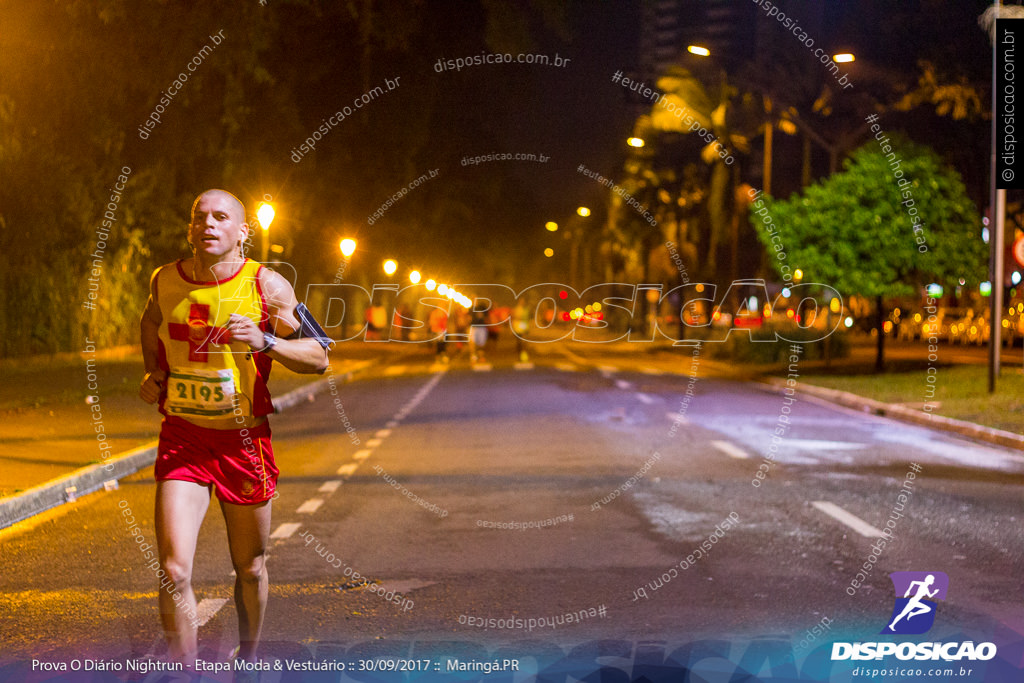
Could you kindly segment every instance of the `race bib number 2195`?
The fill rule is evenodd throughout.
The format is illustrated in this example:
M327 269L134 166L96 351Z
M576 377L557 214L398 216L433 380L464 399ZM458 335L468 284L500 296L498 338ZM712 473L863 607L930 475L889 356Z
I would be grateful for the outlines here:
M209 370L191 369L184 371L171 370L167 380L167 397L165 403L165 409L172 414L208 417L216 417L232 414L235 404L235 384L232 369Z

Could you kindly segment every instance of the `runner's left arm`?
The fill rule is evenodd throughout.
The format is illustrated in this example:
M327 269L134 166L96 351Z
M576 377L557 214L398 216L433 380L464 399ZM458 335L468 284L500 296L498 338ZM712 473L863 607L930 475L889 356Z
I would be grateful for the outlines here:
M272 358L294 372L323 374L328 366L327 347L331 342L296 298L293 289L283 276L268 269L262 269L259 276L262 289L267 300L270 326L277 340L272 349L265 352ZM255 351L264 351L268 345L267 335L248 317L233 313L227 325L234 340L246 343ZM299 316L307 316L320 334L306 334L310 324L304 325Z

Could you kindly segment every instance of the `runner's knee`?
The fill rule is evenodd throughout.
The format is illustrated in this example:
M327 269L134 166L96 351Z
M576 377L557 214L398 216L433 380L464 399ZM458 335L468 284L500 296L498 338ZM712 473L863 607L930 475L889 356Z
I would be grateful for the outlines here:
M162 560L161 567L168 580L175 584L176 587L181 588L191 583L191 577L192 567L191 563L178 560L179 559L169 557Z
M265 565L265 556L261 554L243 562L235 562L234 567L237 577L243 581L256 581L260 580L264 573Z

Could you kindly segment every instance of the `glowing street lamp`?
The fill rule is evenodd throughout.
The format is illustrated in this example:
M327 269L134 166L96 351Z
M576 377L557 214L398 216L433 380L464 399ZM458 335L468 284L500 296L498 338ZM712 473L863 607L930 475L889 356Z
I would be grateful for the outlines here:
M855 56L850 53L840 53L832 56L833 61L837 63L847 63L855 61Z
M389 259L383 262L383 269L386 274L390 276L394 274L397 270L397 264L393 259Z
M589 208L584 206L580 206L577 210L577 214L582 217L587 217L591 215L591 212Z
M351 258L355 251L357 244L355 240L348 238L340 240L340 249L342 254L345 259Z
M687 46L687 51L695 55L703 57L707 57L711 54L709 49L702 46L692 45Z
M412 284L418 284L421 279L421 275L419 271L413 270L409 275L409 279Z
M544 255L547 257L553 257L554 253L553 249L549 247L544 249Z
M627 144L632 147L637 148L644 147L645 141L641 138L633 137L627 138Z
M436 281L433 279L429 279L425 282L425 286L428 291L433 291L436 289L437 285Z
M554 232L558 230L558 224L552 221L548 221L545 225L545 227L549 232Z
M275 210L271 203L263 202L258 206L256 214L258 222L263 231L261 249L261 261L265 263L268 259L269 243L269 228L275 217Z

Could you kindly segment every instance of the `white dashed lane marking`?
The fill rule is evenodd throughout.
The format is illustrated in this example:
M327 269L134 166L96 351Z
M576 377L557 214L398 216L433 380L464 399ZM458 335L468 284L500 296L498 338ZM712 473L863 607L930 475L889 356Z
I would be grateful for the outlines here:
M285 539L290 537L302 526L298 523L290 522L281 524L270 536L271 539Z
M318 498L313 498L302 503L299 508L295 511L300 514L312 514L322 505L324 501Z
M813 501L812 506L836 520L851 528L859 534L868 538L877 538L883 536L883 532L865 521L848 512L842 508L828 501Z
M647 394L640 392L636 392L635 397L640 401L645 404L650 405L658 401L656 398Z
M749 454L729 442L716 440L711 442L712 445L730 457L738 459L749 459Z
M615 384L618 388L623 390L627 390L631 389L633 385L629 382L625 380L618 379L615 380Z
M341 465L336 474L348 478L355 473L361 462L369 457L375 447L391 434L391 430L399 426L399 421L424 400L442 378L443 372L434 375L398 413L386 424L386 428L377 431L374 438L365 442L367 447L356 452L353 456L354 461ZM282 523L271 533L270 538L276 540L288 539L302 526L299 522ZM312 498L302 503L295 512L299 514L313 514L324 504L324 498ZM319 487L318 492L329 494L335 492L342 484L342 480L327 480ZM209 604L206 608L209 612L207 621L227 600L204 600L200 607ZM395 366L386 370L386 374L399 374L404 370L404 366Z
M339 468L336 473L339 475L347 477L352 475L358 467L358 463L347 463Z

